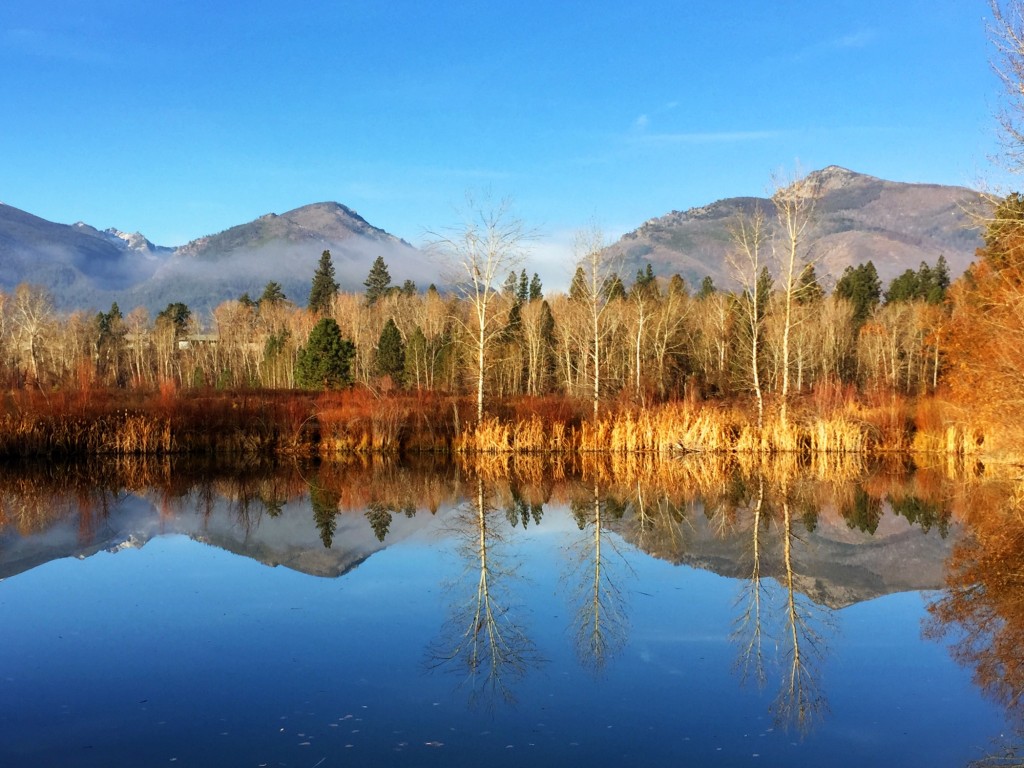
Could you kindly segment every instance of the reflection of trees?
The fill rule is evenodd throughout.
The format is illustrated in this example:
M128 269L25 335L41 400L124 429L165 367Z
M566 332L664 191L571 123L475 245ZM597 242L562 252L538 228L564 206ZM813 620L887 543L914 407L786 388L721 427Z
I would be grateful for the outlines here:
M740 649L737 665L743 682L753 678L759 688L763 686L766 678L764 664L763 639L762 606L767 597L761 578L762 534L762 513L764 502L764 477L758 476L758 493L752 508L752 525L751 529L752 561L750 576L744 587L744 595L739 601L745 605L734 626L733 639L738 642Z
M950 651L958 662L973 670L973 680L988 696L1006 708L1011 719L1017 721L1019 736L1024 735L1024 572L1024 499L1017 498L1007 506L979 508L969 515L970 531L955 547L947 563L946 590L928 609L931 615L925 632L929 636L938 639L951 635L956 638ZM983 764L989 765L1024 765L1024 750L1019 745L1005 755L995 756Z
M793 512L798 496L790 479L782 477L777 484L770 485L763 474L758 473L745 484L755 491L748 500L750 518L751 570L740 599L741 611L734 625L733 639L738 645L737 669L744 681L752 680L760 687L766 684L770 660L765 652L775 647L780 682L779 690L771 708L778 724L795 728L802 733L808 733L827 708L827 702L819 686L820 665L825 653L825 639L821 629L831 623L825 609L815 604L797 589L799 579L795 551L802 542L796 531ZM774 542L765 534L774 516L780 514L781 561L777 577L780 588L781 612L769 611L769 591L763 582L768 545ZM800 509L805 519L816 520L816 513L809 500L804 497ZM769 489L779 490L774 506L769 497Z
M797 592L795 585L796 577L792 545L799 539L795 535L791 513L791 504L784 489L782 502L783 524L783 562L784 570L782 582L785 590L785 625L781 643L784 657L788 657L788 665L781 689L772 709L780 722L793 725L803 733L808 733L827 708L827 702L819 685L820 665L825 653L824 637L814 625L827 623L828 615L816 616L819 612L824 613L825 609L812 603L806 596Z
M574 575L578 585L574 596L575 610L575 641L577 653L583 665L597 671L602 670L609 660L622 650L626 643L628 630L624 596L614 579L615 565L626 564L607 529L610 520L622 517L623 507L607 498L603 503L599 488L595 482L592 499L572 501L570 508L583 535L574 546Z
M501 515L491 504L482 478L477 477L474 498L462 507L455 532L461 539L460 551L466 559L465 581L472 585L467 598L453 602L451 615L442 632L442 637L430 648L430 665L433 669L448 666L464 670L473 700L481 699L489 703L498 698L513 702L512 685L526 674L530 666L540 662L535 647L518 620L506 590L516 571L515 567L509 566L502 552ZM451 589L460 588L457 582Z
M315 477L310 480L309 493L315 523L320 532L320 537L324 547L330 549L333 543L333 539L337 524L336 517L338 513L339 493L321 484L319 477Z

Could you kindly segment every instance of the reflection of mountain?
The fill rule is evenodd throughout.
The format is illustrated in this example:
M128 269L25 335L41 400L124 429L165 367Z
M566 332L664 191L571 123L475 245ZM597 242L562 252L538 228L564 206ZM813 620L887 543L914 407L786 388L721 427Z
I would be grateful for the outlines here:
M378 540L366 517L351 512L339 513L332 548L324 547L308 502L286 504L279 515L272 516L260 510L241 515L223 502L216 503L208 515L197 510L194 502L187 511L163 515L146 499L130 496L111 506L107 515L92 525L84 515L69 512L44 531L25 536L0 528L0 579L10 577L57 559L69 557L85 558L99 552L142 547L150 540L160 535L182 535L274 567L279 565L314 576L337 577L353 569L373 554L431 524L432 515L421 514L411 518L395 515L384 544Z
M944 564L952 549L954 536L942 538L935 529L926 534L903 518L890 513L883 515L873 535L849 528L841 517L821 515L813 531L808 532L798 518L795 533L799 540L795 555L795 586L814 601L832 608L840 608L888 594L907 591L938 589L944 585ZM750 519L743 519L724 534L704 515L691 515L682 522L683 532L654 527L640 534L626 525L621 530L626 539L653 556L676 564L700 568L730 578L749 579L751 562ZM777 525L771 524L761 535L761 576L779 579L783 572L782 556L783 538Z

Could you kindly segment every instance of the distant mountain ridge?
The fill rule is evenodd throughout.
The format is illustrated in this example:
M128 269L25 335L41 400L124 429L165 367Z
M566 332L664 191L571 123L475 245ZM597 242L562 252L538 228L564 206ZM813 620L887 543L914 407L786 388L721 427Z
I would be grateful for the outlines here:
M436 280L437 269L420 250L368 222L351 209L337 202L321 202L297 208L279 215L272 213L174 248L155 245L140 233L126 233L113 228L101 230L83 222L65 226L0 203L0 288L10 291L21 282L38 284L50 291L59 309L104 309L116 300L124 310L140 304L155 312L172 302L182 301L194 309L209 310L226 299L238 298L244 292L257 297L268 281L280 282L288 299L304 305L315 266L323 250L331 250L339 282L344 290L360 290L374 258L383 256L397 284L408 278L425 284Z
M331 250L341 288L358 292L376 256L384 257L396 285L411 279L421 287L441 281L441 268L423 252L366 221L353 210L337 202L319 202L278 214L271 213L175 248L154 245L143 234L99 229L82 222L70 225L55 223L0 203L0 289L9 291L22 281L41 285L50 291L59 309L104 309L116 300L124 311L141 303L154 313L172 302L182 301L194 309L206 311L245 292L256 298L270 280L281 284L289 300L305 305L315 264L323 250ZM944 255L954 278L965 270L982 241L969 212L985 204L980 194L964 187L890 182L833 165L809 175L822 189L809 245L825 283L838 278L846 266L873 261L883 281ZM722 289L736 286L725 257L730 247L729 228L739 214L752 212L759 205L773 221L771 202L767 198L735 197L650 219L608 248L622 259L622 276L628 280L649 261L658 275L681 274L694 288L707 275Z
M808 174L808 181L821 189L808 242L811 255L818 260L817 274L837 279L846 267L872 261L884 283L925 261L933 265L940 255L944 256L954 277L962 273L974 258L982 239L972 213L984 211L985 201L981 194L964 187L886 181L834 165ZM709 275L718 287L734 288L736 281L725 257L732 246L729 231L737 217L761 208L773 228L775 224L773 203L766 197L736 197L651 219L610 246L609 253L622 259L624 277L630 277L650 261L656 273L666 275L679 273L694 287Z

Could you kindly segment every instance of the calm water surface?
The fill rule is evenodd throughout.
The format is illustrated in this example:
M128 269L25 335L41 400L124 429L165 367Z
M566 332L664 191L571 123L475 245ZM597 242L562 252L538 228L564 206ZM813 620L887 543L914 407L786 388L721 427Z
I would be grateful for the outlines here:
M958 633L924 640L928 605L943 597L943 566L963 531L947 512L926 521L863 498L852 485L812 507L761 478L748 474L727 499L642 492L629 496L583 482L539 491L470 474L408 475L393 469L381 486L357 477L356 489L318 473L302 473L307 488L284 481L269 492L261 471L247 495L222 477L192 485L124 487L92 496L68 485L35 491L8 484L0 550L0 766L699 765L965 766L993 751L1014 723L949 653Z

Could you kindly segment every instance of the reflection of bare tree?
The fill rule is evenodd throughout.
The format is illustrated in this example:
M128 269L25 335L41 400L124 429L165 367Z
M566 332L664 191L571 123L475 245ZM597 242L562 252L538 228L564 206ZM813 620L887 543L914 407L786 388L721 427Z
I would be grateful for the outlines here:
M824 635L816 628L816 624L826 626L829 616L813 614L826 610L816 606L804 595L797 592L792 543L797 540L793 527L790 501L784 488L782 495L783 529L783 574L782 583L785 590L785 626L782 635L782 647L789 663L779 694L773 706L773 710L779 723L795 726L801 733L809 732L827 709L827 701L819 686L819 666L825 653Z
M737 667L744 682L751 679L761 688L766 681L763 639L762 605L767 598L766 591L762 583L761 572L762 545L761 541L762 521L762 511L764 503L764 476L758 475L758 494L752 509L752 558L751 575L745 585L744 596L740 598L740 602L745 602L745 606L734 626L733 637L740 647Z
M613 579L614 563L625 564L606 528L607 522L603 517L614 512L607 508L608 502L602 504L599 488L595 482L592 500L585 503L573 503L571 507L581 531L585 534L576 545L575 576L579 585L575 594L575 637L577 653L583 665L598 671L602 670L609 660L622 650L626 642L628 630L624 596Z
M973 670L973 679L986 695L1006 708L1009 717L1016 725L1018 744L1000 747L1000 752L981 761L980 766L1024 766L1024 646L1024 489L1022 485L1007 503L1006 496L995 496L1001 503L983 501L968 513L969 532L955 547L946 565L946 590L928 608L931 616L925 633L936 640L951 635L956 639L949 650L959 663Z
M530 667L540 661L533 643L517 620L505 590L516 569L506 565L501 552L501 514L490 502L482 478L477 477L475 497L463 507L456 532L462 539L461 551L467 559L465 575L473 587L468 598L453 603L451 616L444 628L442 638L430 648L430 668L452 666L465 672L472 699L484 700L489 703L497 699L513 702L512 684L524 676Z
M768 680L768 668L778 666L780 685L771 709L778 725L792 727L805 734L810 731L827 708L827 702L819 686L820 664L826 651L824 630L832 623L826 609L815 604L798 590L799 577L796 564L796 550L801 541L794 528L792 488L787 481L770 485L763 473L758 472L744 484L750 486L756 481L756 493L745 494L751 517L750 537L752 560L750 575L738 602L742 607L734 626L733 639L738 645L737 669L743 681L753 680L760 688ZM774 542L766 534L773 517L777 520L781 510L781 560L779 570L772 569L778 580L780 600L770 600L771 593L764 581L768 551ZM777 505L772 504L769 490L778 489ZM769 604L782 606L780 612L769 611ZM773 646L778 653L770 658L768 653Z

